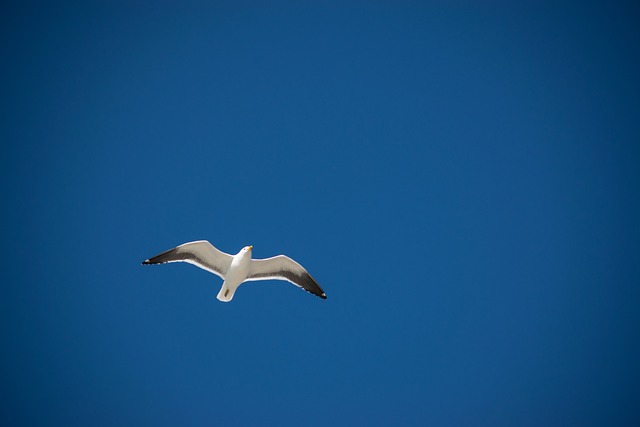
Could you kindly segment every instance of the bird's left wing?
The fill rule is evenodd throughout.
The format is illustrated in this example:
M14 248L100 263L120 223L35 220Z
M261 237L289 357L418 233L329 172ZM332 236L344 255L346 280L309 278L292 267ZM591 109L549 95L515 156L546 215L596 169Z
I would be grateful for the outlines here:
M283 255L279 255L265 259L256 259L251 261L249 274L246 280L251 281L270 279L278 279L288 281L305 290L323 299L327 298L325 293L318 284L300 264L290 258Z
M221 251L216 248L207 241L203 240L186 243L164 252L144 261L143 264L158 264L170 262L186 262L215 274L224 279L233 258L232 256Z

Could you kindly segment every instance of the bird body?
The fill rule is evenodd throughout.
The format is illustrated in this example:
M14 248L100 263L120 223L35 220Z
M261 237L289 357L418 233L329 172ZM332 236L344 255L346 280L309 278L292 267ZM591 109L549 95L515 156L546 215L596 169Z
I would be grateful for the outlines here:
M327 296L317 283L300 264L288 257L281 255L265 259L252 259L252 246L245 246L234 256L220 251L207 241L203 240L183 244L144 261L143 264L159 264L171 262L187 262L217 275L223 279L223 284L217 296L218 300L225 302L231 301L238 287L244 282L272 279L288 281L325 300Z
M250 271L252 247L245 247L233 257L229 268L225 275L225 277L220 291L217 296L217 299L224 302L229 302L233 297L237 289L246 279Z

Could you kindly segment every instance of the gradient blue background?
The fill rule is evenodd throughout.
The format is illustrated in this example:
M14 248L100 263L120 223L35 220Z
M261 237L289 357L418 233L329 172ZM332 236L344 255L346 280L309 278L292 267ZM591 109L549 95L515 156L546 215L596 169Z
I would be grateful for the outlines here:
M224 425L324 426L360 425L595 426L640 424L640 225L640 42L639 9L622 2L347 2L179 2L128 2L4 3L0 12L2 221L0 419L3 425L127 426ZM244 284L230 305L216 301L221 279L188 265L140 266L142 260L186 241L206 239L230 254L251 243L258 258L285 253L302 263L326 290L327 302L278 281Z

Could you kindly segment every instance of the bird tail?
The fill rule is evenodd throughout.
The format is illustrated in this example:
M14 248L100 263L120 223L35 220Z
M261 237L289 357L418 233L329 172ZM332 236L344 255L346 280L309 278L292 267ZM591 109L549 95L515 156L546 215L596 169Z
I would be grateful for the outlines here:
M234 295L237 288L234 288L228 287L226 283L223 283L222 287L220 291L217 296L217 299L223 302L230 302L233 298Z

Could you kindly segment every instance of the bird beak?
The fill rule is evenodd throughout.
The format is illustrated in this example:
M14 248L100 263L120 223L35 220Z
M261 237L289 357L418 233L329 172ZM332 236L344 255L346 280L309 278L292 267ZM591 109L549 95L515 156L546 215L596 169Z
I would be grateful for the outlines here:
M253 246L248 246L248 249L251 250L252 250Z

